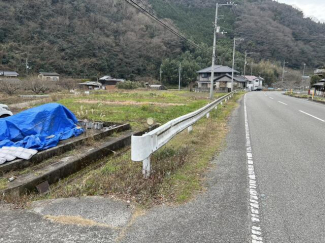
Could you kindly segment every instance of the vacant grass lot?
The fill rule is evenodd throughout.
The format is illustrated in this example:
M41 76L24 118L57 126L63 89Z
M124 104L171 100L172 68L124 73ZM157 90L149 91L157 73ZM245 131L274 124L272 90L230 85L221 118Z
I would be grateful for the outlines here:
M93 168L89 168L74 175L51 187L51 193L45 197L50 198L95 195L113 195L130 201L146 207L156 204L167 203L182 203L187 201L204 188L204 174L210 166L210 161L224 146L225 139L228 129L227 122L231 113L238 104L237 101L243 94L236 94L233 99L222 105L212 112L209 119L203 118L193 126L194 130L190 135L186 130L178 135L170 142L152 156L152 173L149 179L143 179L142 172L142 163L130 161L130 149L113 157L102 160ZM115 95L116 101L121 96L130 97L134 95L141 102L179 103L183 106L161 106L163 114L155 113L161 111L157 107L149 105L148 109L143 110L143 105L124 105L129 108L122 111L137 112L131 115L137 118L138 124L142 124L148 114L153 117L159 122L164 122L198 108L207 103L206 99L196 94L192 95L185 92L179 93L153 92L136 94L120 93ZM121 121L126 116L119 110L123 105L104 108L107 116L112 109L116 114L115 121ZM80 104L73 100L69 99L62 102L70 108L76 106L75 109L79 109ZM106 97L100 95L96 97L92 96L83 99L86 101L97 98L99 102L105 101ZM86 105L91 110L94 105ZM101 105L98 109L102 110L105 105ZM168 97L167 101L161 97Z
M134 130L142 129L147 126L146 122L149 117L153 118L155 122L163 124L175 118L193 111L207 104L209 101L207 93L196 93L185 91L155 91L137 90L135 91L121 91L107 92L99 91L93 94L86 96L84 95L60 100L59 102L74 112L78 118L99 121L106 121L124 123L130 123ZM219 93L215 95L216 98L225 95L223 94Z

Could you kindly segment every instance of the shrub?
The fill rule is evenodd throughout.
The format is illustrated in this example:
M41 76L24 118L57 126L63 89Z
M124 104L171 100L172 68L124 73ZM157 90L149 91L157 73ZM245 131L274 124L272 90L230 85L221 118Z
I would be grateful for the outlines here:
M132 89L136 89L142 86L141 85L141 84L137 82L127 81L123 82L121 82L117 84L117 88L120 89L126 89L130 90Z

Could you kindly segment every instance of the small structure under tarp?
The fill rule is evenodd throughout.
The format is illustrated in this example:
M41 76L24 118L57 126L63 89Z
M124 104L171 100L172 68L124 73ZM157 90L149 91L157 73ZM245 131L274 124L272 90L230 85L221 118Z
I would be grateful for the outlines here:
M163 85L149 85L147 86L151 89L160 90L167 90L167 88Z
M74 136L78 136L83 133L83 129L78 126L78 120L72 112L62 105L55 103L52 103L29 109L12 116L6 118L0 119L0 148L5 147L20 147L28 149L34 149L38 151L48 149L58 145L59 141L67 139Z

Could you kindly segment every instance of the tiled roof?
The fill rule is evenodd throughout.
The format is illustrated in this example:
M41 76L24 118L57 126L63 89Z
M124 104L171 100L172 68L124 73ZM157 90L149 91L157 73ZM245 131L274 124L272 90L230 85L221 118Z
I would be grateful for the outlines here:
M214 68L214 72L217 73L232 73L232 68L228 67L229 66L215 65ZM197 72L198 73L211 73L212 67L208 67L208 68L203 69ZM240 73L236 70L234 70L234 73Z
M14 71L4 71L0 70L0 76L4 76L13 77L14 76L15 77L20 75L16 72Z

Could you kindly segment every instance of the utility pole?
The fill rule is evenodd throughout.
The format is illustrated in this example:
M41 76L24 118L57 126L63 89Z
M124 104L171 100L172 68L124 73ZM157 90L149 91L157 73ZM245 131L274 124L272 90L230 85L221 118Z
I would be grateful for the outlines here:
M181 88L181 76L182 66L180 62L179 71L179 92Z
M231 92L232 92L234 88L233 86L234 74L235 58L235 53L236 47L235 49L236 45L236 40L244 40L241 38L234 38L233 51L233 57L232 68L232 72L231 87Z
M245 56L244 69L244 77L246 75L246 71L247 59L247 52L245 49Z
M26 70L26 74L28 77L28 68L29 70L28 62L28 58L27 56L25 64Z
M282 78L282 82L284 86L284 82L285 68L285 64L287 63L289 63L284 60L283 67Z
M162 63L160 66L160 83L162 86Z
M213 99L214 79L214 70L216 54L216 38L217 30L218 12L219 5L220 4L216 3L216 12L215 16L214 31L213 49L212 61L211 74L210 91L210 99Z
M302 64L304 65L302 79L302 81L303 91L305 87L304 86L304 79L305 73L306 63Z
M253 69L253 64L252 61L250 65L251 69L251 77L253 73L253 71L252 73Z
M210 91L210 99L213 99L214 81L214 71L216 56L216 34L219 32L220 28L217 24L218 22L218 12L219 6L235 6L235 4L231 2L224 4L222 4L216 3L216 9L214 27L214 33L213 48L212 63L211 70L211 74Z
M246 75L246 71L247 61L247 57L249 54L253 54L255 52L252 52L248 53L246 49L245 53L245 57L244 70L244 77ZM251 74L252 72L252 65L251 67Z

